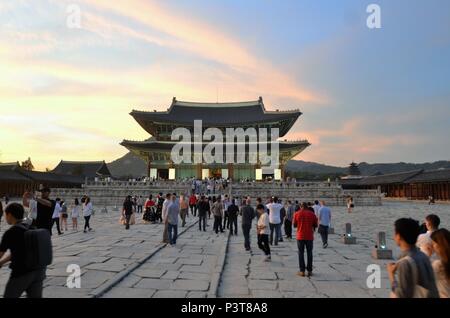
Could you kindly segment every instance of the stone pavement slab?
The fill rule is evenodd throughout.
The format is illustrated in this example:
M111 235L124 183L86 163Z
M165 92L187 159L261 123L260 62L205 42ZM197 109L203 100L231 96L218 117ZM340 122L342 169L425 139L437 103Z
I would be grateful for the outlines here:
M246 252L243 247L243 237L241 231L237 236L231 236L227 246L227 233L217 235L212 232L211 219L206 232L201 232L194 226L181 235L175 247L161 246L162 224L142 224L139 216L136 224L128 231L118 223L118 212L103 215L99 213L92 218L93 231L88 233L68 231L61 236L53 236L54 262L48 267L47 278L44 283L44 297L64 298L69 297L92 297L93 292L113 282L130 268L137 265L154 251L160 250L106 293L105 297L129 297L133 298L148 297L215 297L217 281L220 277L217 293L218 297L367 297L389 297L389 284L385 268L389 261L371 259L371 249L375 246L377 232L385 231L388 248L392 249L396 258L400 253L393 241L393 223L399 217L412 217L421 221L431 212L440 216L442 228L450 225L449 205L430 205L419 203L386 202L380 207L357 207L349 215L344 207L332 207L332 224L337 234L330 235L328 248L323 250L317 233L314 245L314 275L310 278L302 278L296 275L298 270L298 258L296 240L287 240L272 248L272 262L263 262L264 255L257 247L255 229L251 230L252 252ZM67 268L71 264L79 264L81 272L81 289L70 289L66 286ZM378 264L381 270L381 289L370 289L366 286L367 268L371 264ZM345 223L351 223L353 234L357 239L357 245L343 245L339 236L345 231ZM6 266L0 270L0 296L3 293L10 271ZM197 220L189 216L187 227ZM225 262L224 268L220 266L223 258Z
M422 222L427 214L434 213L440 216L442 226L448 228L450 224L450 216L448 205L440 205L428 206L427 204L390 202L378 207L357 207L352 214L347 213L345 207L332 207L332 224L337 234L329 236L329 248L323 249L321 245L320 237L316 232L313 253L314 262L313 271L314 275L310 278L303 278L296 275L299 268L296 241L285 240L277 246L271 246L272 256L272 262L263 262L264 254L257 248L255 228L251 228L252 253L246 252L243 246L243 236L231 236L226 261L219 288L218 297L297 297L301 298L312 297L336 297L340 298L353 297L389 297L389 284L385 266L389 261L371 259L371 250L376 243L376 234L380 231L386 232L386 236L388 248L393 249L395 257L399 255L399 251L393 241L393 225L395 220L402 217L412 217ZM376 264L380 266L381 272L381 289L369 289L366 284L368 274L366 270L369 264ZM357 238L357 245L345 245L340 242L340 234L345 233L345 223L351 223L353 235Z
M210 231L201 233L195 225L178 238L176 246L167 246L158 251L156 254L144 263L130 275L126 277L116 286L134 286L131 288L156 290L151 297L158 298L169 298L206 297L208 294L215 293L214 286L214 279L218 265L219 255L226 245L226 233L218 236ZM105 297L109 297L111 293L116 294L114 286L110 291L106 293ZM190 244L195 241L195 249Z

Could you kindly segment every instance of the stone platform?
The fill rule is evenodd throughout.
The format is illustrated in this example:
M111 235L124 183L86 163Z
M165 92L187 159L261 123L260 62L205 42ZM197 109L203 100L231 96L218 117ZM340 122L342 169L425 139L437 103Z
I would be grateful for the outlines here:
M324 200L328 206L345 206L347 197L352 196L356 206L377 206L381 205L381 193L377 190L343 190L340 186L335 183L309 182L303 183L279 183L248 182L244 183L231 183L228 188L220 192L216 192L210 195L227 194L234 197L238 197L249 196L255 199L258 197L265 198L275 196L284 201L288 200L312 202L315 200ZM145 198L150 194L156 196L159 192L164 193L190 194L191 190L191 182L185 182L168 181L146 182L130 182L115 181L111 182L88 182L80 189L53 189L53 196L63 198L69 202L84 195L88 195L96 206L120 206L127 195L132 195L141 196Z
M449 205L435 205L387 202L382 206L356 207L350 215L344 207L332 207L333 225L337 234L329 236L329 248L322 249L319 235L315 234L314 249L314 275L310 278L297 277L298 261L296 241L285 241L276 246L272 246L272 263L263 262L263 255L257 246L254 226L251 232L252 253L244 251L242 231L238 227L238 236L228 236L228 232L217 235L212 232L212 219L208 220L207 232L199 232L196 222L197 218L190 216L185 231L180 237L176 248L161 244L162 228L161 224L142 224L140 220L128 231L118 223L119 212L94 213L91 223L95 231L87 233L67 231L61 236L53 235L54 263L48 268L43 296L54 298L73 297L77 298L86 297L191 297L339 297L389 297L389 285L385 264L393 260L373 259L371 253L376 244L378 231L386 232L386 248L392 249L394 258L398 257L399 251L393 241L393 223L397 218L412 217L421 221L431 212L440 216L442 227L448 228L450 224ZM69 289L66 285L68 274L66 270L69 264L78 264L81 269L81 289ZM381 276L381 288L369 289L366 284L368 266L374 264L379 265ZM339 241L347 223L352 223L352 233L357 239L357 245L345 245ZM10 272L6 266L0 270L0 297L3 291ZM7 229L3 218L0 235Z

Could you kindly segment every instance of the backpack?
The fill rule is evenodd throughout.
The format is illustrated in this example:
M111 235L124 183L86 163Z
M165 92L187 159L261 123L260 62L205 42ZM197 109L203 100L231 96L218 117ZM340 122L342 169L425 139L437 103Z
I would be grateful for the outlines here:
M411 267L414 285L414 290L412 298L429 298L429 290L418 284L419 280L419 273L418 268L413 258L409 256L404 257L404 259L409 263ZM395 294L391 292L391 298L398 298Z
M410 265L412 269L413 277L415 285L413 298L429 298L429 293L428 289L425 288L420 285L419 284L419 273L418 268L413 258L409 256L404 257L406 258Z
M52 256L53 258L51 238L49 231L46 229L36 229L32 228L27 224L22 223L17 225L16 225L25 231L24 236L25 242L26 254L25 265L28 270L35 270L44 268L52 263Z

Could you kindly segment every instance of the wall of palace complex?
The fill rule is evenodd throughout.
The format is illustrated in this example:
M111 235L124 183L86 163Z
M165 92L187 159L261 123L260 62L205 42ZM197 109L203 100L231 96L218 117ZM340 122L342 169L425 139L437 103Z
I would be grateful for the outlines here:
M346 205L346 200L348 196L352 196L356 206L376 206L381 205L382 197L380 190L368 190L364 189L352 190L344 190L338 185L334 183L299 183L295 184L279 183L269 183L234 183L229 185L227 189L220 191L216 191L215 195L224 194L234 197L250 196L254 202L257 197L265 199L271 196L276 196L284 201L289 200L294 200L310 202L317 200L324 200L328 206L342 206ZM152 182L128 182L114 181L112 182L89 182L80 189L53 189L52 197L59 197L70 203L75 198L80 198L85 195L90 197L94 205L98 207L111 206L121 206L124 199L127 195L147 197L151 194L155 197L160 192L164 194L168 193L187 194L191 192L191 182L164 181Z

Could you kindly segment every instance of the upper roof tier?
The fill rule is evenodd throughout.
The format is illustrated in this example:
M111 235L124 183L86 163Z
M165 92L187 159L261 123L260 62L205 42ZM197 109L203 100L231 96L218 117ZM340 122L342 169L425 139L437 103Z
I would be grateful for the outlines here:
M193 126L194 120L202 120L203 127L233 127L254 126L258 124L266 124L280 129L280 136L283 137L293 125L302 113L298 110L286 111L266 111L261 97L255 101L218 103L204 103L179 101L174 98L171 105L167 111L158 112L158 111L151 112L134 110L130 113L143 128L153 136L158 136L160 132L158 126L165 125L178 126L182 125L188 127Z

